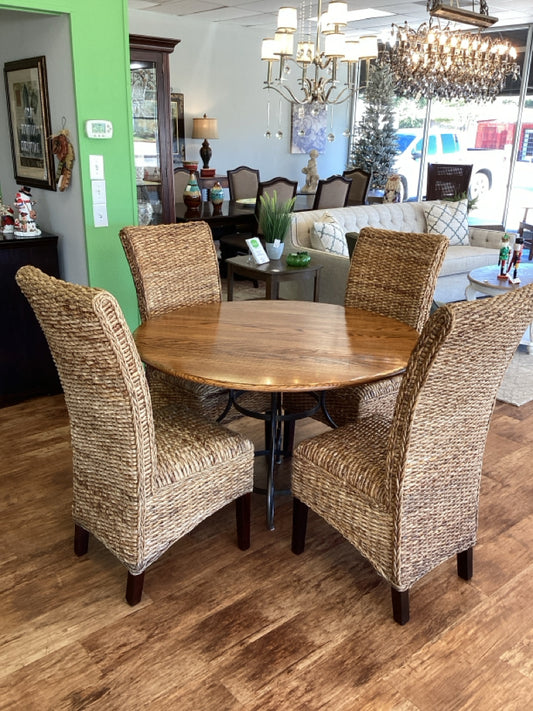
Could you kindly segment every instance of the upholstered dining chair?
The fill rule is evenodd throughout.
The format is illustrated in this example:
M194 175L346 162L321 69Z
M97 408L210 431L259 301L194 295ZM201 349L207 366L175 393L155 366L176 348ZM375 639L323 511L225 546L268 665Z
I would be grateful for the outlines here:
M365 227L360 232L352 254L344 301L345 306L364 309L401 320L420 332L430 313L437 279L448 245L448 239L442 235L418 233L405 233L377 228ZM327 393L325 400L328 412L336 425L340 426L368 414L392 415L402 376L396 376L370 383L340 388ZM304 394L288 394L284 394L284 405L288 413L310 409L309 397ZM291 451L294 434L292 422L287 428L287 451ZM320 409L313 417L324 422L328 422Z
M369 187L372 174L362 169L354 168L349 170L345 170L341 175L344 177L352 180L348 194L347 205L361 205L366 204Z
M243 550L249 547L250 493L252 489L254 452L253 443L240 435L212 422L179 405L153 407L143 367L129 329L116 299L107 291L72 284L50 277L34 267L26 266L17 271L16 279L41 324L59 373L70 418L73 458L73 516L75 524L74 548L77 555L86 554L91 533L128 569L126 599L131 606L141 600L145 570L173 544L203 520L232 501L236 501L238 545Z
M175 202L183 203L183 196L184 192L189 180L190 176L190 171L182 167L174 168L174 196Z
M261 208L261 196L267 195L272 198L275 192L277 196L278 203L284 203L296 196L298 185L298 181L292 181L283 177L276 177L267 181L260 182L258 187L255 208L255 213L258 225L258 231L259 235L259 216Z
M228 183L230 200L234 200L252 198L256 196L260 178L260 171L246 166L240 166L231 170L227 170Z
M453 199L462 195L467 196L472 172L472 164L444 164L428 163L427 177L426 200Z
M304 551L308 507L318 514L348 539L391 586L394 620L402 625L409 621L409 592L414 583L447 559L457 555L458 575L468 581L473 575L473 548L476 542L479 497L483 455L490 421L497 392L507 367L533 315L533 284L504 295L488 299L444 305L428 319L409 361L399 392L393 417L370 416L302 442L295 448L292 465L292 489L294 496L292 551L298 554Z
M131 271L136 290L141 320L178 308L205 303L221 302L221 285L216 251L209 226L202 221L192 221L187 223L124 227L120 232L120 237ZM158 404L180 401L214 420L223 412L228 400L228 392L222 389L197 383L168 375L148 365L146 370L153 401Z
M318 181L317 189L312 210L333 208L346 206L348 201L351 184L351 179L339 175L335 175L326 179Z

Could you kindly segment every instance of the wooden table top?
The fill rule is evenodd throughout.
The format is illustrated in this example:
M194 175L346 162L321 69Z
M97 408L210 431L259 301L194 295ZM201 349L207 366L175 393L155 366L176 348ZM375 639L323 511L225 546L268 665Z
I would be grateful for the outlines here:
M415 330L402 322L370 312L330 304L313 302L252 300L203 305L183 308L152 318L137 328L134 337L142 360L161 371L201 383L239 390L279 392L321 390L375 380L402 372L419 335Z

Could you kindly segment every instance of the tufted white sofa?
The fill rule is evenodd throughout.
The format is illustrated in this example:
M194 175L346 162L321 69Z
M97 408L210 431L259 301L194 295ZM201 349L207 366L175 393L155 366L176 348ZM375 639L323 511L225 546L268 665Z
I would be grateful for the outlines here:
M426 221L422 205L429 205L428 201L399 203L364 205L294 213L289 234L285 241L284 253L306 250L311 254L313 263L323 265L320 280L320 301L342 304L349 268L349 258L312 249L309 234L313 223L323 221L326 212L335 219L346 232L359 232L364 226L369 226L406 232L426 232ZM477 267L497 264L502 232L478 227L470 227L469 232L470 245L449 246L437 283L434 299L439 302L464 300L468 272ZM290 282L282 285L281 295L287 298L311 299L311 283Z

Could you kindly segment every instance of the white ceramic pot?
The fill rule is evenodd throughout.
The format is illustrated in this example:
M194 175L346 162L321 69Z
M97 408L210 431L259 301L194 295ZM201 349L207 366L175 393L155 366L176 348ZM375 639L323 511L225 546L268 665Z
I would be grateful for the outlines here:
M284 247L284 243L280 243L276 246L274 243L266 242L265 245L265 249L270 260L278 260L282 257Z

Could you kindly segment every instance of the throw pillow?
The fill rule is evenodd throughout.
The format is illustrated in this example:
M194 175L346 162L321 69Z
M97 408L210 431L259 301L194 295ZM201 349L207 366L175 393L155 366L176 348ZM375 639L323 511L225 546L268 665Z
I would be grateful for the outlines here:
M443 201L436 203L423 205L427 226L427 232L441 234L447 236L450 241L450 245L469 245L469 237L467 213L467 199L454 202L449 202Z
M311 228L310 235L311 246L317 250L324 251L343 256L349 257L348 248L344 232L340 225L334 221L329 222L315 222Z

